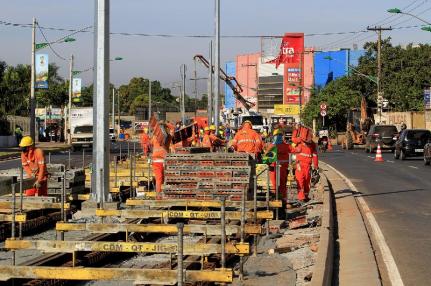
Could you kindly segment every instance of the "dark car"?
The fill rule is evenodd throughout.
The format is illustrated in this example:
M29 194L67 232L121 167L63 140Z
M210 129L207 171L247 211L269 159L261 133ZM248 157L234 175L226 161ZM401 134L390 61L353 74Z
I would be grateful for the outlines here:
M365 151L370 153L374 152L377 148L378 144L380 143L380 148L393 151L395 150L395 143L397 139L398 133L396 126L392 125L372 125L367 135L366 140L365 147Z
M429 137L426 145L425 143L423 155L424 159L424 164L426 165L430 165L431 161L431 136L430 139Z
M424 152L424 147L428 142L431 137L431 133L429 130L421 129L406 129L401 132L398 140L395 144L394 158L403 160L408 157L423 156Z

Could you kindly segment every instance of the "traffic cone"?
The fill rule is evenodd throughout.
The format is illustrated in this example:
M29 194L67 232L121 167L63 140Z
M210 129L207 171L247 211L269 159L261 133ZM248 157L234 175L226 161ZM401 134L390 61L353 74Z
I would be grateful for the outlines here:
M380 145L379 143L377 149L375 159L374 161L377 162L384 162L384 159L383 159Z

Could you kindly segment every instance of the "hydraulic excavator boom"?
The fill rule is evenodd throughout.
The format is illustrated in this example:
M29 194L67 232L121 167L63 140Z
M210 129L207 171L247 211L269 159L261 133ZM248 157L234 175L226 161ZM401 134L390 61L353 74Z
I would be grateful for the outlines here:
M243 90L239 83L238 82L235 77L229 76L225 73L223 69L220 68L220 79L226 82L226 83L232 90L236 98L244 107L248 111L253 107L255 106L255 103L249 101L244 98L241 94ZM200 55L196 55L193 59L200 61L205 67L210 68L210 64L206 58L204 56ZM214 67L211 67L212 73L214 73Z

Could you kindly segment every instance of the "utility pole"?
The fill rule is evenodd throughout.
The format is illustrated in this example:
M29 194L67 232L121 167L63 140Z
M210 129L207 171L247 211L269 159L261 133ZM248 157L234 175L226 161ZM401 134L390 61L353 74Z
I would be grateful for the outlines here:
M187 68L185 64L182 64L180 68L182 82L181 91L181 97L180 101L181 107L181 114L182 124L185 125L185 90L186 74Z
M36 135L35 128L36 119L35 112L36 105L35 90L35 58L36 26L36 18L33 18L32 30L32 34L31 63L31 78L30 111L30 135L33 140L34 143L35 141L35 133Z
M68 144L71 144L71 132L72 134L71 125L71 114L72 102L73 82L73 73L74 57L72 54L70 58L69 75L69 82L68 101L68 117L67 122L68 120L67 129L68 129L67 136L67 140Z
M148 115L148 120L150 120L151 116L151 111L152 113L151 109L152 101L151 95L152 97L151 92L151 80L149 80L149 100Z
M117 136L119 136L121 128L121 124L120 126L121 121L121 117L120 112L121 114L120 105L120 92L118 92L117 105L118 121Z
M212 41L210 41L209 48L209 61L210 63L208 81L208 104L207 102L208 108L208 125L211 125L213 121L213 46Z
M92 198L103 207L103 203L109 199L109 155L110 151L109 138L109 64L109 43L110 37L109 32L110 4L110 0L97 0L97 25L95 25L95 31L94 35L96 44L96 59L96 63L95 67L96 73L95 84L96 88L96 92L93 97L94 118L93 127L94 141L92 181L94 182L94 188L92 188Z
M380 26L379 27L375 26L376 27L367 27L367 30L377 32L378 36L377 51L377 98L379 109L379 121L381 124L382 118L382 102L383 98L381 86L381 74L382 70L381 55L381 53L382 31L389 31L393 29L391 27L385 28L384 28Z
M220 93L219 89L220 85L220 0L215 0L215 57L215 74L214 97L215 95L214 102L214 123L216 127L216 134L218 134L219 125L220 101Z
M197 88L197 72L196 59L194 59L194 90L195 98L194 103L195 117L197 117L197 99L198 95Z
M112 127L114 131L115 129L115 88L113 88L112 91Z

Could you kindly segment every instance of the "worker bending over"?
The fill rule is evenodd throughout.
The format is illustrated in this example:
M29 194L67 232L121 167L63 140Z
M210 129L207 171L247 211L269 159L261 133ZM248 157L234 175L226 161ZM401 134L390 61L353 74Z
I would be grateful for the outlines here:
M256 159L258 159L263 149L263 142L261 136L257 132L252 129L252 123L248 120L243 122L242 127L236 134L234 138L231 143L231 147L236 151L245 153L254 154Z
M33 140L30 136L24 136L19 145L21 149L21 158L22 166L24 170L29 178L34 178L35 182L33 186L36 190L36 196L48 196L48 191L47 182L48 176L47 167L45 161L44 154L43 150L39 148L35 148Z

